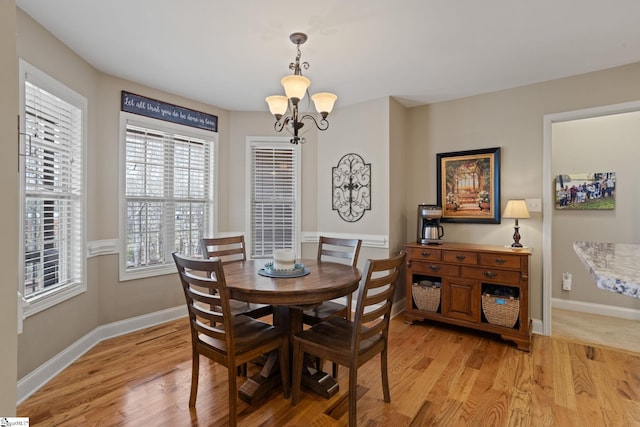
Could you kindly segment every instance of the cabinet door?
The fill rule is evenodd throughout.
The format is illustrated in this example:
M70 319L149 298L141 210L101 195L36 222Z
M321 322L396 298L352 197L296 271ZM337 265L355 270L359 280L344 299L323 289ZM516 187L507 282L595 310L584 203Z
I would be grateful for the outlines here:
M481 285L479 281L460 278L447 277L443 279L442 286L442 315L447 317L475 322L480 322L481 318Z

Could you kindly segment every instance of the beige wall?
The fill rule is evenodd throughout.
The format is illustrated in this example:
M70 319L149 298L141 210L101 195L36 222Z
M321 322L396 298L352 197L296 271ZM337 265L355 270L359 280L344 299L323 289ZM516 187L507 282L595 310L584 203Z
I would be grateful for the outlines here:
M542 166L543 116L548 114L631 101L640 99L640 63L607 70L496 92L414 108L409 111L407 170L407 200L406 209L408 221L407 239L412 240L416 237L412 224L416 222L417 203L436 203L436 154L442 152L497 147L501 147L501 207L511 198L542 198ZM520 221L522 242L533 249L530 279L530 314L535 319L542 319L542 220L541 213L532 213L530 219ZM504 220L499 224L444 224L446 241L500 244L510 243L513 232L513 220ZM554 253L554 257L563 255Z
M404 172L407 159L407 122L408 110L395 100L390 98L389 109L389 166L390 170L389 177L389 256L395 256L407 241L406 237L408 225L406 208L406 191L408 175ZM395 297L396 302L405 297L406 293L404 271L399 279Z
M24 333L18 337L18 379L22 377L99 325L97 273L94 260L90 260L87 266L87 278L88 288L86 292L52 308L31 316L24 321ZM48 74L88 99L87 169L92 170L97 166L97 159L92 148L95 144L98 120L96 98L98 73L83 60L53 37L48 32L19 9L17 9L17 52L19 57L44 72ZM95 238L97 221L95 202L97 195L98 177L89 175L87 179L87 237L90 241Z
M640 300L610 292L597 289L595 282L574 253L572 246L575 240L639 244L640 240L640 226L637 221L640 216L640 194L637 187L640 182L640 169L637 162L640 157L640 111L554 123L552 127L552 157L551 170L553 175L590 172L616 172L616 210L593 211L553 210L552 243L552 269L553 273L552 294L554 298L622 307L640 309ZM571 292L563 291L561 286L562 272L572 272L573 284ZM556 256L556 254L568 254L568 256Z
M18 176L17 172L18 158L17 136L18 94L18 63L16 53L16 11L15 0L0 1L0 94L0 156L0 175L2 203L0 207L0 218L2 218L2 245L0 249L0 270L1 274L0 299L0 341L2 348L0 352L0 410L0 416L16 416L15 403L17 399L16 381L17 377L17 314L18 254L15 249L18 245L18 234L15 225L18 221L17 203L18 199Z
M390 98L389 109L389 178L389 240L390 254L395 255L407 241L406 237L408 224L406 207L406 191L408 174L404 172L407 159L407 122L408 110L395 100Z
M317 231L321 233L337 233L361 235L377 235L388 236L389 232L390 167L389 154L389 98L382 98L346 107L338 107L329 118L331 123L329 129L318 134L317 191L317 212L318 218ZM350 153L355 153L362 157L366 163L371 163L371 210L366 211L360 220L354 222L347 222L340 218L336 211L332 210L332 168L336 166L342 157ZM363 245L359 257L358 267L363 268L367 258L383 258L388 256L389 249L375 248Z
M17 9L17 48L19 56L88 99L89 121L87 144L87 240L118 239L119 128L120 94L124 90L219 116L219 149L224 155L229 139L229 113L224 110L192 101L98 72L62 44L28 16ZM18 379L23 377L100 325L182 305L183 299L175 274L119 283L118 274L118 255L105 255L87 259L87 292L25 319L24 332L18 339ZM228 204L228 191L223 191L219 199L221 203Z

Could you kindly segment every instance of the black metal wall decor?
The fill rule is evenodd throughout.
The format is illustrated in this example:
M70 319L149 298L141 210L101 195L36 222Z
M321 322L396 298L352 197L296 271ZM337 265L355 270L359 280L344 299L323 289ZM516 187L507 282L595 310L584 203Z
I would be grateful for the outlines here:
M337 166L332 168L332 184L333 204L332 209L337 211L339 216L345 221L350 222L355 222L362 218L366 210L371 210L371 164L365 162L363 158L356 153L350 153L343 156L339 161Z

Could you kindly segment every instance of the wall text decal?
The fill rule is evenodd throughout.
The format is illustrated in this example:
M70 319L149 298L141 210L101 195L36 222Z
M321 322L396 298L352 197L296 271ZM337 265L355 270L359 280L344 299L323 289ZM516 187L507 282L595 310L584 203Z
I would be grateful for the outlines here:
M148 117L215 132L217 132L218 117L213 115L193 110L149 98L124 91L122 91L121 102L121 110L127 112L142 115Z

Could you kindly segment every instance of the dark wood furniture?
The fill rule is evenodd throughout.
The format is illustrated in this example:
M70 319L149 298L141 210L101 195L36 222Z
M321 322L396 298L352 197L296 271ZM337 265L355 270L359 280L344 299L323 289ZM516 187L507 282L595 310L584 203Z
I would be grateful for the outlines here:
M232 298L245 302L269 304L274 307L273 324L285 328L288 332L289 341L291 344L294 334L303 330L302 314L305 309L323 302L353 293L358 287L361 276L360 270L353 266L330 262L303 259L298 261L309 269L309 274L301 277L283 278L266 277L258 274L259 269L265 266L265 260L250 260L224 265L227 287ZM260 374L247 379L240 389L240 397L249 403L254 402L280 383L280 379L273 370L277 363L277 353L272 352ZM327 398L338 392L338 385L330 375L316 370L310 365L304 369L303 384Z
M405 260L406 254L402 252L392 259L367 260L364 273L364 279L360 285L354 321L341 317L333 317L295 335L293 341L292 405L297 405L299 398L304 355L309 354L323 359L327 359L349 368L349 426L357 426L356 408L357 396L357 369L379 353L381 357L381 374L384 402L390 402L390 397L387 364L387 349L390 314L397 280Z
M362 240L358 239L349 239L320 236L318 245L317 256L317 260L342 262L346 262L355 267L357 263ZM328 319L332 317L338 317L351 318L352 296L350 293L345 299L345 304L341 304L333 301L326 301L303 312L303 323L311 326ZM333 365L332 374L335 379L338 375L338 366L334 363ZM322 359L317 359L317 369L321 371Z
M203 258L220 258L224 265L234 262L246 261L246 248L243 234L237 236L210 238L202 238L200 242ZM271 305L250 303L235 300L231 299L230 302L232 314L243 314L251 317L255 319L267 316L273 313Z
M174 258L184 293L188 310L192 345L192 373L189 406L194 408L197 395L199 371L199 359L202 355L226 367L228 374L229 412L229 426L237 426L237 398L238 392L236 374L237 368L266 353L279 350L281 380L285 397L289 397L289 352L288 337L286 329L268 324L243 315L232 315L229 302L229 292L226 286L224 270L220 259L210 260L190 259L174 253Z
M362 240L358 239L345 239L320 236L318 246L317 259L327 261L335 261L339 262L344 261L355 267L357 263ZM351 311L351 295L346 296L346 304L344 305L331 301L326 301L319 305L304 311L303 318L303 323L310 325L314 325L331 317L350 317Z
M518 348L529 352L531 340L531 326L528 312L529 296L529 257L532 253L527 249L517 250L498 246L456 243L445 243L441 245L421 245L417 243L408 243L405 247L407 254L406 284L407 288L406 306L404 317L407 322L426 319L458 325L498 334L504 339L514 341ZM510 328L489 323L482 309L482 295L496 286L507 287L516 294L519 301L519 314L515 326ZM437 311L429 311L418 308L413 297L413 284L425 280L441 282L441 301Z

